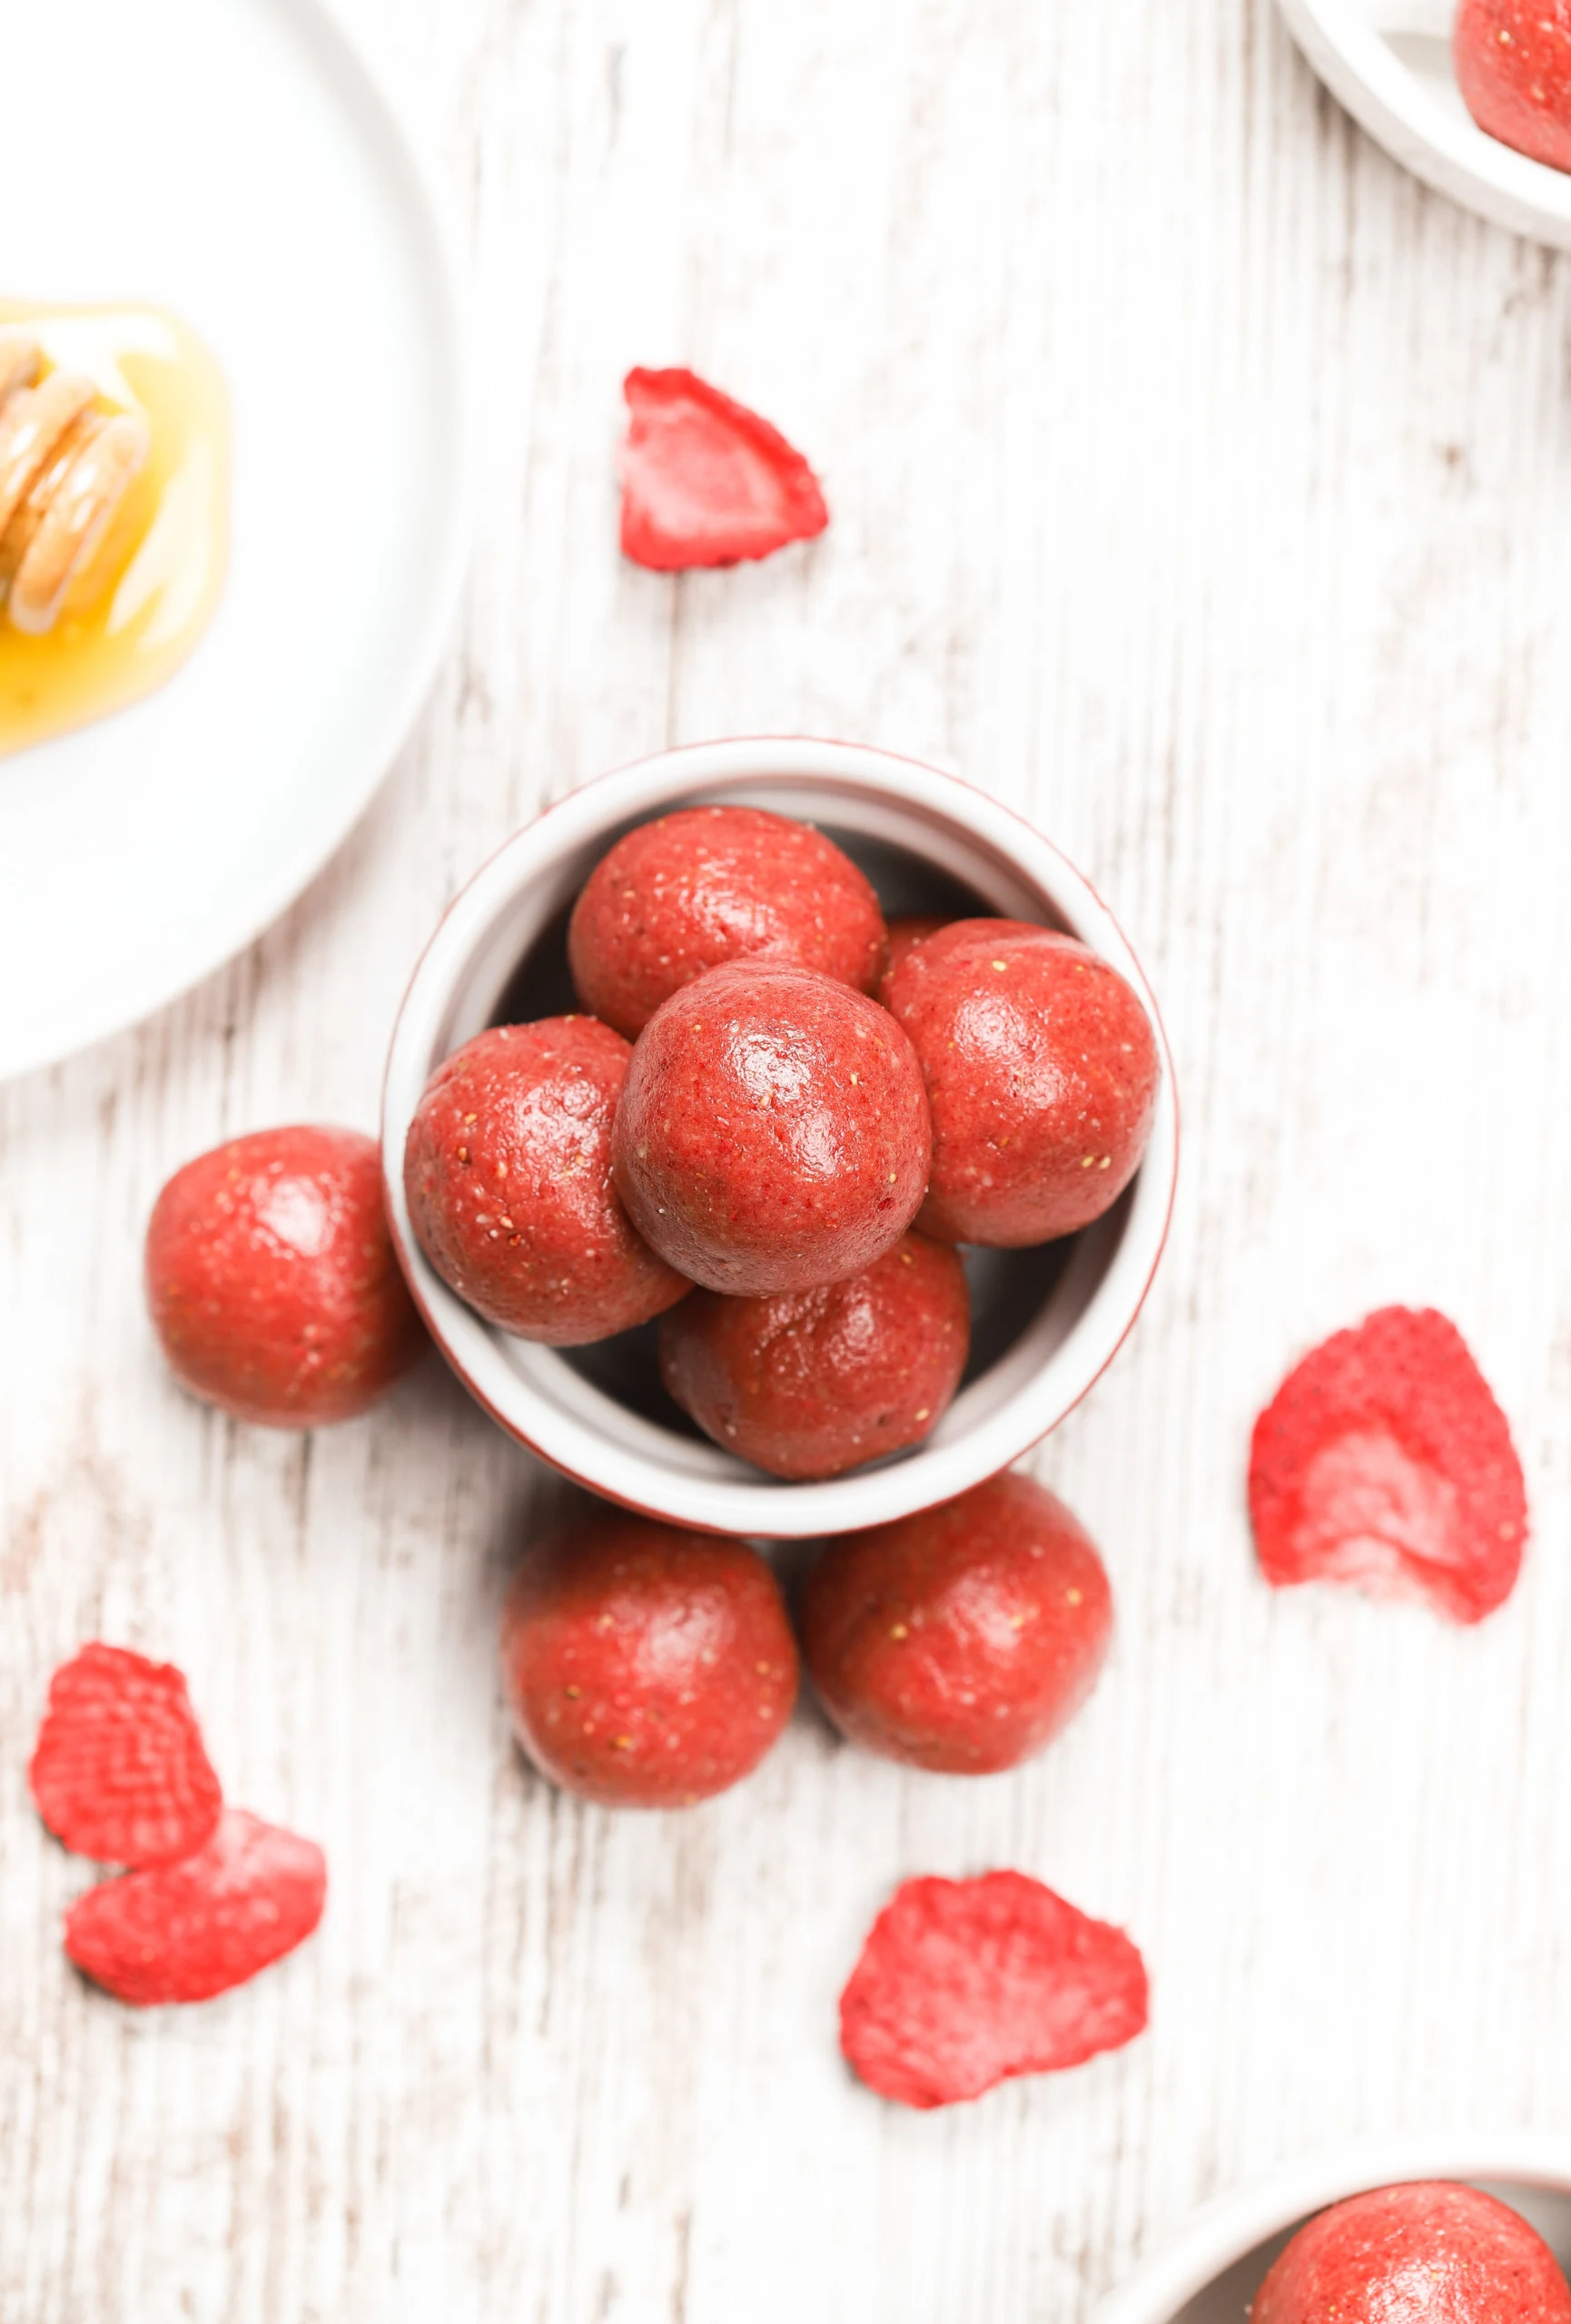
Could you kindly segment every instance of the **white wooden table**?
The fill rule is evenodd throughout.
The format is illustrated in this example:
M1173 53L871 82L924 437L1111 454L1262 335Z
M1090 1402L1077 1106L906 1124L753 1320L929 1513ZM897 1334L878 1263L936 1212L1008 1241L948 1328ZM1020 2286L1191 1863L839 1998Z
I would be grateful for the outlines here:
M1571 267L1454 212L1403 177L1323 98L1260 0L358 0L351 19L443 156L479 269L487 470L481 540L461 634L426 717L364 827L284 923L226 972L142 1029L0 1096L0 2313L8 2324L1065 2324L1210 2193L1358 2131L1571 2122ZM907 1775L836 1747L807 1710L754 1783L685 1817L611 1817L552 1795L509 1748L491 1674L493 1615L538 1478L433 1365L371 1420L304 1443L229 1425L181 1398L156 1363L139 1303L139 1237L163 1177L222 1134L288 1118L373 1122L384 1040L410 961L455 885L547 797L666 742L767 729L852 735L959 767L1039 820L1108 895L1154 975L1180 1060L1188 1142L1171 1253L1135 1341L1038 1462L1104 1544L1121 1610L1115 1666L1072 1736L1025 1775L970 1785ZM233 1798L321 1837L333 1885L321 1938L279 1973L208 2009L141 2018L83 1990L58 1950L59 1913L86 1875L39 1831L23 1771L49 1669L94 1633L183 1662ZM1435 1302L1457 1318L1511 1414L1530 1481L1536 1537L1516 1599L1477 1634L1324 1591L1271 1600L1254 1575L1241 1504L1248 1423L1294 1352L1387 1298ZM1154 1975L1151 2034L1126 2053L936 2118L884 2108L839 2066L834 2003L867 1920L903 1874L1018 1864L1137 1935ZM624 368L677 359L761 405L820 465L835 515L825 540L762 568L670 582L618 563L611 459Z

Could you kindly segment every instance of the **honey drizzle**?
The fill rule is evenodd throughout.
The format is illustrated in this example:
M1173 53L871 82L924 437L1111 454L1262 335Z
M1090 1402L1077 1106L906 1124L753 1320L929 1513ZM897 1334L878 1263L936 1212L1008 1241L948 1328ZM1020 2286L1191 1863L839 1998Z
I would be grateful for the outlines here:
M127 306L68 307L0 300L0 330L23 329L41 343L48 368L82 372L94 379L104 405L142 414L151 429L151 452L85 571L74 583L53 628L42 635L25 635L0 615L0 755L8 754L120 710L161 686L187 657L208 625L222 586L228 535L229 407L222 376L207 347L177 318L157 308Z

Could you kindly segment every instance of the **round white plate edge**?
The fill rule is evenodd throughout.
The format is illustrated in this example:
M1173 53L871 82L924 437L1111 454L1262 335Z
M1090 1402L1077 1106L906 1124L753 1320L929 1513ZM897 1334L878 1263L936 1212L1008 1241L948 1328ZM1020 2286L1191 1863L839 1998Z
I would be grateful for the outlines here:
M1571 248L1571 177L1532 161L1468 123L1449 122L1375 28L1345 0L1278 0L1289 30L1317 74L1359 123L1393 158L1432 188L1507 230L1560 247Z
M353 778L343 784L336 813L314 830L222 943L171 976L162 970L139 988L133 978L116 985L114 1000L101 1019L41 1041L32 1049L20 1040L0 1058L0 1083L47 1069L140 1023L215 973L262 935L336 855L385 781L425 702L451 635L469 561L473 526L474 426L469 352L471 341L468 279L448 201L407 124L371 64L326 0L266 0L319 54L338 94L395 166L420 217L448 326L448 387L454 424L450 459L452 484L440 552L428 567L425 609L415 648L405 661L403 679L362 749Z

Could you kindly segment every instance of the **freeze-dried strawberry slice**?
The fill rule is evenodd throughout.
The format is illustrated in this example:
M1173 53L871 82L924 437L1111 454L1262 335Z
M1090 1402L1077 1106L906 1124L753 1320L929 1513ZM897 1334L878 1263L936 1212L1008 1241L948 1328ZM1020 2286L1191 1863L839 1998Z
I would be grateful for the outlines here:
M68 1848L104 1862L136 1866L173 1861L200 1846L217 1824L222 1802L220 1783L208 1759L181 1670L130 1651L94 1641L54 1672L29 1773L30 1787L43 1820Z
M86 1975L123 2001L141 2006L203 2001L245 1982L303 1942L321 1919L327 1867L316 1844L239 1809L227 1809L205 1846L181 1862L127 1874L87 1890L66 1913L64 1940L66 1955Z
M1527 1535L1525 1482L1507 1421L1456 1327L1437 1311L1389 1307L1329 1338L1289 1374L1254 1426L1249 1479L1250 1508L1260 1562L1267 1581L1279 1587L1321 1580L1349 1583L1378 1598L1420 1600L1457 1623L1476 1623L1505 1600L1517 1580Z
M1090 1918L1039 1882L1010 1870L960 1882L928 1876L905 1882L877 1918L841 1999L841 2047L858 2077L882 2095L921 2110L975 2098L1008 2078L1070 2068L1132 2040L1147 2024L1149 1983L1140 1952L1121 1930Z
M657 370L633 369L623 384L631 420L618 465L622 483L621 547L627 558L657 571L717 566L766 556L789 542L818 535L830 521L822 492L808 463L770 423L684 368Z

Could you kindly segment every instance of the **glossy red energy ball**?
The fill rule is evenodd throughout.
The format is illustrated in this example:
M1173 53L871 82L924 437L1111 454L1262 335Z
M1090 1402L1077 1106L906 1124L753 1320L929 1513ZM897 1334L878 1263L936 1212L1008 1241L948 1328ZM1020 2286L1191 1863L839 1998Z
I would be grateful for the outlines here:
M1040 1750L1066 1725L1092 1692L1106 1656L1113 1622L1110 1584L1094 1544L1062 1502L1024 1476L1005 1473L937 1508L832 1542L810 1577L803 1599L802 1648L809 1673L831 1717L852 1741L883 1756L937 1772L980 1775L1013 1768Z
M891 921L888 925L887 966L880 986L878 998L883 999L883 986L888 976L917 944L924 942L952 922L944 915L909 915Z
M1084 946L1055 931L1023 923L984 919L955 922L912 948L883 984L884 1001L910 1037L924 1077L933 1116L934 1147L931 1186L918 1222L923 1231L946 1240L1014 1247L1041 1244L1083 1227L1106 1211L1135 1174L1150 1134L1161 1074L1156 1041L1141 1004L1122 976Z
M611 1183L611 1125L632 1052L621 1036L592 1019L574 1016L491 1029L470 1040L436 1069L410 1121L403 1172L411 1222L421 1247L445 1282L489 1321L527 1340L558 1345L588 1344L647 1321L682 1297L689 1287L637 1235Z
M868 1269L841 1282L766 1298L741 1298L699 1290L662 1320L660 1366L667 1392L715 1442L772 1474L792 1480L831 1477L927 1437L951 1403L963 1371L969 1344L970 1308L964 1273L953 1250L910 1232Z
M705 970L738 959L772 959L806 967L871 993L884 966L885 933L881 910L870 883L842 850L809 825L769 812L744 807L703 807L678 812L644 824L618 841L588 878L572 914L567 944L575 986L587 1009L630 1037L637 1034L664 1000Z
M685 1531L603 1507L560 1526L531 1549L509 1595L501 1627L501 1663L507 1697L519 1739L544 1775L568 1790L608 1807L683 1807L724 1790L750 1772L772 1746L789 1718L797 1689L798 1659L778 1582L762 1558L740 1541Z
M1571 171L1571 0L1462 0L1454 21L1453 49L1458 88L1476 123L1489 134L1536 161L1562 171Z
M1323 2211L1299 2230L1274 2263L1252 2305L1252 2324L1569 2324L1571 2293L1549 2247L1517 2211L1473 2187L1447 2182L1413 2182L1355 2196Z
M886 1010L845 983L782 963L756 961L722 966L682 989L658 1010L638 1039L617 1114L613 1138L616 1186L637 1229L674 1269L713 1290L765 1297L842 1279L871 1265L909 1226L926 1187L932 1136L921 1071L909 1042Z
M347 1129L296 1125L230 1140L182 1167L165 1185L153 1210L146 1238L144 1276L149 1312L169 1364L185 1388L240 1419L304 1429L352 1417L372 1404L417 1359L424 1332L397 1264L385 1218L379 1151L371 1138Z

